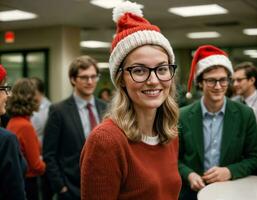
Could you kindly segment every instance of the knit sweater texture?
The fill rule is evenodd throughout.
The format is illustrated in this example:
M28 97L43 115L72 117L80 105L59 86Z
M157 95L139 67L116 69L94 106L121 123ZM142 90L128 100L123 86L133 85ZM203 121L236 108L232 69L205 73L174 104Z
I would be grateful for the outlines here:
M91 132L83 148L81 156L81 196L82 200L113 200L117 199L122 200L177 200L181 186L181 179L178 170L178 139L176 138L167 144L149 145L142 142L132 142L128 140L124 133L111 119L106 120Z
M40 157L40 145L35 130L32 125L28 116L15 116L17 117L12 117L8 123L7 128L7 129L16 134L17 138L18 138L23 155L26 160L28 165L28 169L26 173L26 177L33 177L38 176L43 174L45 170L45 164L41 158Z

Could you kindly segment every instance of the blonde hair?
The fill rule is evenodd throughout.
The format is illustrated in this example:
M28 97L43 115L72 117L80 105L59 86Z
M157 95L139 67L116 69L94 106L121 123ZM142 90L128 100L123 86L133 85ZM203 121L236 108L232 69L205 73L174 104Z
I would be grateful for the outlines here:
M123 79L122 76L122 72L118 72L116 76L115 81L117 87L111 102L110 103L108 110L104 118L110 118L122 129L129 140L137 142L142 140L142 134L140 131L138 126L136 113L134 109L133 104L126 91L126 88L121 87ZM171 87L169 93L170 94L161 106L157 110L153 128L159 135L160 139L160 143L163 144L168 142L177 136L177 127L179 111L177 104L175 100L176 92L176 87L174 79L172 79Z

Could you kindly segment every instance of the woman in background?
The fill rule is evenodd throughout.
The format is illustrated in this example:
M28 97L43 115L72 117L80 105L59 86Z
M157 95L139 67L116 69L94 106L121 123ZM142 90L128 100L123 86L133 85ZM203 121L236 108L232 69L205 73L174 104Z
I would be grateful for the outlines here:
M17 81L14 85L12 90L12 94L9 99L7 105L7 112L11 118L7 125L7 129L16 134L20 143L21 150L26 160L28 165L28 169L26 173L25 184L25 188L27 195L28 200L38 200L38 190L37 177L43 174L45 170L45 164L40 156L40 146L35 130L32 125L30 118L33 112L38 110L39 104L35 97L36 92L36 88L32 81L28 79L24 78Z

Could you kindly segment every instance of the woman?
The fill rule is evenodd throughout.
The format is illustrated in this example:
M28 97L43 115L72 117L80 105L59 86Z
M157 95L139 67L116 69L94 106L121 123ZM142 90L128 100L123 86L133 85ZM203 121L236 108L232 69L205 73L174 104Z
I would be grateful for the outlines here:
M159 28L151 24L142 17L142 12L135 3L126 2L113 10L114 20L118 22L118 28L116 36L112 44L112 50L109 63L110 65L111 77L117 90L110 105L110 109L106 116L105 121L93 130L86 142L82 151L81 158L81 194L82 200L89 199L102 199L106 200L117 199L152 199L173 200L178 199L181 183L177 165L178 145L177 133L178 107L174 100L175 90L175 85L173 77L175 72L174 55L171 47L168 41L160 32Z
M24 78L17 81L14 85L12 90L12 94L9 99L7 105L7 111L11 118L7 125L7 129L11 131L16 134L20 143L21 150L26 160L28 165L28 169L26 173L25 184L25 188L27 195L28 200L38 200L38 192L37 177L43 174L45 170L45 164L41 158L40 153L40 147L38 139L35 131L30 120L30 118L33 112L38 110L39 104L35 97L36 93L36 88L32 81L26 78Z

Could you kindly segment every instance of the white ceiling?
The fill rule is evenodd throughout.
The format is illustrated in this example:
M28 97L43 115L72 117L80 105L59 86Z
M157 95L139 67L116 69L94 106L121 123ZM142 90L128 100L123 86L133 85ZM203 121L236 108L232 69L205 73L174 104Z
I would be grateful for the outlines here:
M257 28L257 0L166 0L138 0L137 2L144 5L143 14L150 22L159 26L164 34L170 41L175 48L193 48L199 45L208 43L217 45L221 47L257 47L257 37L244 35L241 31L245 28ZM110 42L115 31L115 25L112 19L112 9L108 10L91 5L88 0L0 0L0 11L6 10L17 9L34 13L38 15L38 18L31 20L11 22L0 22L0 31L21 29L61 25L74 26L82 28L81 35L81 40L98 40ZM172 14L167 11L169 7L209 4L215 3L227 9L230 13L223 15L217 15L197 17L185 18ZM213 39L204 39L193 40L186 37L187 32L199 32L201 31L216 31L220 33L222 37Z

